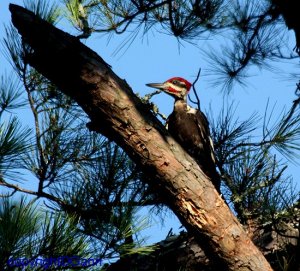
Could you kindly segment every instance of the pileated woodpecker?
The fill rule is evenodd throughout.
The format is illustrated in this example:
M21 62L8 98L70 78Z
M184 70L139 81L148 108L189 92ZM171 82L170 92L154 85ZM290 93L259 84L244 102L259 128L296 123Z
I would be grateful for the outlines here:
M210 134L209 125L206 117L202 112L187 105L187 95L192 85L190 82L180 77L174 77L163 83L154 83L146 84L147 86L161 90L175 98L174 110L167 119L167 128L172 136L195 160L201 168L204 173L209 177L219 192L220 192L220 177L216 170L214 150Z

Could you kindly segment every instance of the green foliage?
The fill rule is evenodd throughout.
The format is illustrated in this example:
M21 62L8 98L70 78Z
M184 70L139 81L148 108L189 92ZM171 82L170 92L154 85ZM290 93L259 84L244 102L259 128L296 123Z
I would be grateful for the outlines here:
M76 255L79 257L86 257L90 256L87 245L85 241L85 237L78 232L77 226L77 222L74 218L51 214L42 212L33 201L28 201L23 197L17 201L13 201L8 198L2 198L0 206L0 262L1 270L11 270L8 263L9 259L27 258L31 262L40 257L47 258L53 258L61 256L71 256ZM35 268L33 267L29 270L39 270L39 265Z
M263 133L264 135L264 142L269 146L273 146L284 156L291 161L299 157L298 152L300 149L300 139L299 135L300 131L300 113L299 108L300 98L299 98L293 102L291 109L286 112L282 112L281 116L279 116L277 122L270 128L268 124L270 119L265 121L264 129Z
M0 92L0 118L5 111L8 111L16 109L21 107L25 105L25 101L21 99L21 93L19 89L20 88L18 80L17 81L13 73L10 75L2 75L0 81L1 79Z
M212 28L219 23L220 17L220 12L224 4L222 0L204 1L126 1L114 0L110 1L92 0L81 1L77 0L64 0L66 7L69 12L69 18L79 30L84 30L84 25L81 20L90 21L90 26L91 32L105 32L114 31L117 33L124 33L129 25L134 24L140 26L145 23L145 29L149 29L156 24L160 24L167 32L171 32L174 36L186 39L191 39L202 33L207 31L207 28Z
M270 114L266 113L264 117L261 140L257 135L259 132L257 125L259 119L256 114L252 115L249 119L243 121L233 118L237 108L232 104L222 110L217 120L209 119L212 126L212 134L215 144L215 151L217 159L217 164L224 182L223 190L225 198L232 203L237 214L242 223L246 223L250 219L259 219L263 221L270 221L275 214L290 207L298 198L298 194L294 187L293 181L290 176L286 176L285 172L287 168L286 164L278 159L279 153L292 160L298 157L294 150L299 149L298 126L299 121L294 121L299 118L298 108L296 105L300 101L296 100L291 108L288 112L282 114L282 117L272 122L273 109Z
M1 219L0 228L0 243L1 266L3 266L12 255L21 256L26 249L26 244L32 235L36 235L38 232L40 216L36 211L36 207L31 203L26 203L25 198L21 198L18 202L12 201L8 198L2 198L0 208L0 221Z
M24 64L25 52L27 49L25 45L21 42L21 39L16 29L11 25L10 26L6 26L5 31L6 31L6 35L3 39L3 43L4 45L6 50L4 52L7 59L12 66L14 70L18 75L20 77L21 77L21 73L24 69Z
M23 142L26 138L17 129L17 120L11 121L8 132L4 133L6 127L2 125L3 137L0 141L5 148L1 149L6 163L18 161L20 166L24 171L26 178L35 181L37 187L36 191L23 188L15 184L14 179L11 183L1 178L1 185L9 189L29 194L35 197L42 197L48 200L46 206L53 210L53 214L43 213L44 220L39 220L39 228L38 235L44 238L30 237L32 241L27 252L23 250L19 255L33 257L41 256L80 255L84 251L105 260L121 255L151 251L151 247L142 248L143 238L137 238L137 233L145 227L145 220L139 220L136 213L139 206L149 198L148 188L139 179L141 173L122 150L114 144L98 134L91 132L86 128L87 117L72 100L63 94L49 81L28 65L26 58L32 49L21 40L14 27L10 27L5 29L7 35L4 41L6 49L6 55L18 76L15 84L3 84L5 89L2 94L3 105L3 111L12 110L25 106L31 110L34 124L30 139L26 141L28 147L26 152L22 149L18 150L18 141ZM54 24L58 18L56 5L51 6L45 1L30 2L26 1L27 7ZM14 90L20 81L27 98L25 103L20 102L20 91ZM3 164L3 172L9 169L9 164ZM8 155L15 155L10 160Z
M46 214L44 220L41 224L41 232L44 238L40 242L39 253L45 254L45 256L49 256L58 257L62 255L67 256L77 255L78 256L83 255L87 255L88 249L88 245L86 241L86 237L81 234L78 230L77 225L77 219L70 217L65 217L60 214Z
M3 175L7 177L12 176L13 172L19 167L20 169L20 163L21 155L25 153L28 149L28 138L30 131L29 129L21 129L18 121L16 117L8 119L8 123L2 123L0 126L0 182L2 182Z
M8 76L1 76L0 95L0 166L0 182L3 182L3 177L12 177L14 172L16 172L17 168L20 168L21 159L21 155L25 153L28 149L28 144L30 129L26 129L22 128L20 122L17 117L7 116L12 110L19 108L25 105L25 103L21 98L21 93L19 89L19 85L17 80L13 80L15 79L13 75Z
M125 32L131 33L127 41L130 46L132 40L136 38L139 30L143 28L143 35L147 34L149 30L155 28L180 40L184 40L193 43L200 39L206 39L212 35L217 38L221 37L222 41L219 46L208 49L203 49L203 53L210 66L205 70L206 74L212 76L212 85L219 86L229 93L237 83L245 87L250 74L251 67L274 69L270 63L283 59L291 59L295 57L287 43L287 33L283 25L282 17L278 16L277 5L269 0L258 1L248 0L244 1L208 0L135 1L129 0L124 1L116 0L105 1L95 0L64 0L67 11L67 16L75 28L81 33L78 37L87 39L93 33L114 33L121 34ZM226 35L222 34L226 31Z
M61 11L58 4L54 2L56 1L38 0L33 1L31 0L23 0L24 3L24 7L32 11L40 17L50 23L55 25L59 20L61 15Z

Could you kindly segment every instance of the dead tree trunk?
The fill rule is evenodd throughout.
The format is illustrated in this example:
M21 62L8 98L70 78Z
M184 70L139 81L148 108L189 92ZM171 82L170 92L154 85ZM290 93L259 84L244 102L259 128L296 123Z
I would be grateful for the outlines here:
M15 5L10 5L13 23L18 30L25 42L31 46L33 52L24 59L38 71L58 86L63 92L71 97L78 103L91 119L90 127L94 130L103 134L121 146L136 163L150 176L149 180L160 187L161 197L174 212L186 228L196 239L213 263L217 265L219 270L242 270L263 271L272 270L269 264L261 253L250 240L235 217L195 162L171 137L159 121L144 106L125 81L120 79L98 55L74 37L54 27L27 10Z

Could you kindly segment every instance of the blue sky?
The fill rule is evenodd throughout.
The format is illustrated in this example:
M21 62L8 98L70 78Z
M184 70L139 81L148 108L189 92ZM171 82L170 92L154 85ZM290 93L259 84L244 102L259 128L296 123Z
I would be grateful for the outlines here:
M224 98L220 88L211 86L206 70L208 68L208 64L201 52L201 48L214 47L218 44L213 38L198 41L197 46L192 45L184 42L179 46L177 40L170 36L156 32L154 28L143 39L140 34L127 49L120 48L120 45L127 35L115 36L108 42L108 37L95 34L93 38L85 43L98 53L108 63L112 66L115 73L126 80L135 92L139 92L142 96L151 91L151 90L144 85L151 82L162 82L171 77L176 76L181 76L192 82L193 82L200 67L202 70L202 75L196 86L200 97L202 110L207 110L210 105L213 111L216 116L221 109ZM251 69L252 78L248 81L252 83L246 88L236 87L231 94L225 98L229 103L234 100L237 106L237 116L242 120L247 118L255 111L263 116L266 105L268 101L271 106L276 104L276 111L280 112L284 106L289 107L294 99L295 81L287 80L288 72L293 72L297 69L295 65L285 63L277 66L283 69L276 73L255 69ZM178 228L177 220L170 217L166 222L167 225L162 230L158 220L152 223L157 224L155 228L150 229L147 234L152 235L151 241L158 241L164 238L170 227ZM22 5L22 0L14 1L0 0L0 37L2 40L3 34L3 23L8 23L10 16L8 9L8 3L11 2ZM172 111L173 99L164 94L155 97L154 101L163 113L168 114ZM0 71L2 74L4 70L10 71L10 67L2 53L0 56ZM298 165L290 164L288 171L297 181L298 177ZM23 123L30 123L31 119L26 110L23 110L21 116ZM69 29L67 22L63 22L58 26ZM294 43L293 33L290 33L292 48Z

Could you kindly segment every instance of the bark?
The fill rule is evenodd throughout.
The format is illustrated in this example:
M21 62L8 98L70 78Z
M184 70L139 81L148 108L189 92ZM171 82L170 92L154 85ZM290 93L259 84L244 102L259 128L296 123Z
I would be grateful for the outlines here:
M157 270L172 271L176 270L195 271L213 271L215 270L211 263L201 248L197 244L194 237L189 236L186 232L182 232L178 235L169 235L166 239L155 244L155 249L151 254L145 255L134 254L128 255L123 259L111 264L105 271L120 271L135 270L144 271ZM271 265L274 270L279 271L285 270L290 271L300 270L299 253L299 233L298 224L300 211L295 209L295 216L289 219L285 219L275 222L271 221L262 224L258 221L253 221L253 225L244 226L247 232L252 236L252 240L261 250Z
M113 73L109 66L94 52L81 43L78 39L58 29L44 21L25 9L11 4L10 8L13 23L22 36L24 42L30 45L33 50L25 59L32 66L55 84L61 91L70 96L80 105L90 118L91 122L89 127L113 140L123 148L128 154L150 177L150 185L158 186L161 196L178 217L182 223L195 238L212 262L217 266L216 270L248 270L263 271L272 270L269 264L261 253L251 241L239 223L207 177L203 173L195 162L169 135L163 126L145 107L133 92L126 82Z
M129 255L124 259L121 259L107 267L106 271L122 271L135 270L144 271L157 270L172 271L176 270L195 271L215 271L208 259L193 237L188 236L187 232L183 232L179 235L171 235L161 242L155 244L155 249L150 255L141 255L137 254Z

